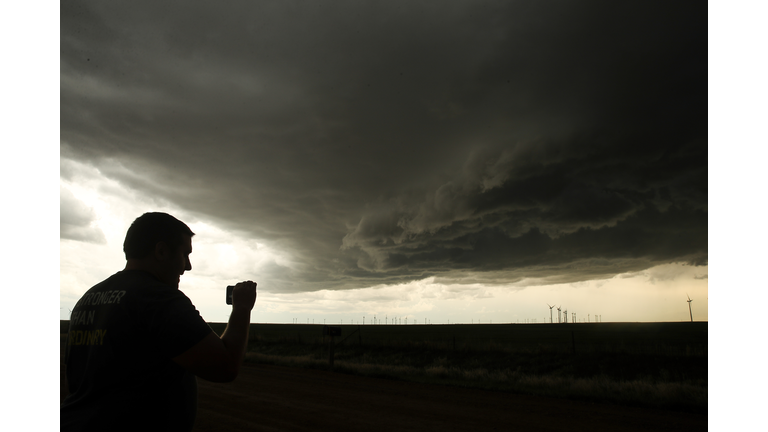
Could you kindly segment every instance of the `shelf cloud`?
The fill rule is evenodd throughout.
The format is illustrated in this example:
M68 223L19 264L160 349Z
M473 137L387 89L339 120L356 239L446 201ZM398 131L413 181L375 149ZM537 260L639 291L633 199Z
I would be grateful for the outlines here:
M88 165L125 188L168 203L226 229L291 254L291 266L274 263L264 268L277 291L307 291L402 283L427 278L455 283L575 282L609 277L672 262L706 266L708 254L707 7L697 2L662 3L597 1L548 3L523 1L367 2L187 2L183 3L67 1L61 4L61 177L74 179L68 160ZM104 234L92 228L89 207L61 188L61 238L104 243Z

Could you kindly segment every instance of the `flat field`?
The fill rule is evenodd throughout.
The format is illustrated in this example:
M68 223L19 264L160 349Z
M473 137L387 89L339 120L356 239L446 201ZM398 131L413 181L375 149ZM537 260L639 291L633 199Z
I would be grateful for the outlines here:
M708 322L677 322L673 323L589 323L567 324L485 324L415 325L331 325L341 329L341 336L335 337L335 343L345 345L395 345L422 344L453 349L497 349L508 351L546 350L560 352L613 352L664 353L672 355L690 355L695 353L706 356L708 339ZM327 343L328 339L323 337L323 324L251 324L251 341L273 342ZM208 323L219 335L226 328L226 323Z
M580 323L558 324L340 325L341 335L332 338L323 335L323 324L251 324L247 363L282 366L335 371L351 375L475 389L584 402L631 406L703 414L707 413L708 343L708 322L676 322L672 323ZM209 323L213 330L221 335L226 325L222 323ZM69 323L62 320L62 334Z
M341 335L333 338L333 371L351 374L542 396L703 413L707 411L708 347L708 322L676 322L669 323L492 324L416 325L340 325ZM301 324L254 324L251 329L248 362L319 369L331 369L331 338L323 335L323 325ZM220 334L226 325L212 323L211 327Z

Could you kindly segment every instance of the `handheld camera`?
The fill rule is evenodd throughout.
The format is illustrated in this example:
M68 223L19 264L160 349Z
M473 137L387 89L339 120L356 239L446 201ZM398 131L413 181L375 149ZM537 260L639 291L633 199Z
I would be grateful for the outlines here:
M226 291L226 304L228 305L232 305L232 295L234 287L235 286L229 285L231 286L227 286Z

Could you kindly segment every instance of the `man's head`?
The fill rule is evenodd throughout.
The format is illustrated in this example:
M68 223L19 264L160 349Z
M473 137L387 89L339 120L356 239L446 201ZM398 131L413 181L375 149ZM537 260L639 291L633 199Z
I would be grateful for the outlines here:
M177 287L183 272L191 270L189 255L192 251L191 244L191 238L194 234L187 225L170 215L163 213L146 213L134 221L127 232L123 247L127 262L126 269L142 269L150 272L164 282Z

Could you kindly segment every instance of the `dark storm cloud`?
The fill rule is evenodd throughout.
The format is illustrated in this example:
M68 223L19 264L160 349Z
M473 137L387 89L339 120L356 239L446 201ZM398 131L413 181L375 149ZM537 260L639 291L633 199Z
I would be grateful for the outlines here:
M280 285L291 290L401 282L428 276L467 281L515 281L533 277L572 281L643 269L662 262L707 263L707 7L697 2L386 2L287 2L271 3L63 2L61 10L61 158L85 161L126 185L167 200L202 217L291 251L300 265L285 276Z

